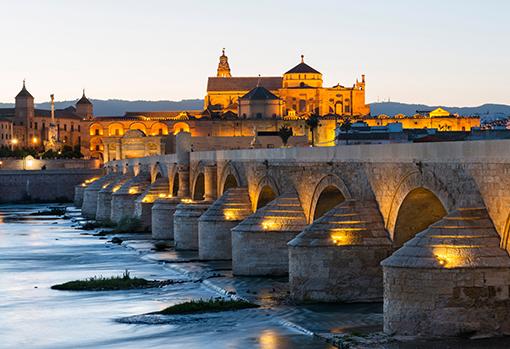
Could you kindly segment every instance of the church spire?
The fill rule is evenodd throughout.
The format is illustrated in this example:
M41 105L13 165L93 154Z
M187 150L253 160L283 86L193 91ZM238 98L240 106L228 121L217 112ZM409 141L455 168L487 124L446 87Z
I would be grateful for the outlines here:
M217 72L217 77L231 77L231 73L228 61L228 57L225 54L225 48L223 48L218 67Z

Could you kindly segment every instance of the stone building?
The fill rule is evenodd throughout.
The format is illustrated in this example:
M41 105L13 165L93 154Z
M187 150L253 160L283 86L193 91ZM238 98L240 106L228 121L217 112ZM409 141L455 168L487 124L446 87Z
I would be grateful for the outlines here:
M237 112L239 99L256 86L264 87L281 100L282 108L282 116L297 116L301 118L305 118L313 114L324 115L333 114L358 117L370 114L370 107L365 102L365 76L350 87L346 87L339 84L332 87L323 87L323 77L321 73L304 62L304 56L301 56L301 62L280 77L232 77L227 57L224 50L219 63L216 77L208 77L207 94L205 98L204 108L212 112L223 112L230 111ZM243 113L239 113L238 117L243 117Z
M0 144L14 148L19 147L43 148L44 143L48 138L49 125L51 120L51 110L41 109L35 107L34 98L27 89L24 80L22 88L15 98L15 108L0 108ZM88 133L89 119L93 117L93 108L92 103L88 100L83 92L82 98L77 102L76 107L70 107L55 110L55 117L58 130L58 141L65 145L76 146L80 146L81 152L87 156L89 152L89 141Z

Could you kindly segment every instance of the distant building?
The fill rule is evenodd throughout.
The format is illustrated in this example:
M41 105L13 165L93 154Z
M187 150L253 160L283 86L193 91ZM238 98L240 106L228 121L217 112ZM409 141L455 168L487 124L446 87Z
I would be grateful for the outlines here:
M22 88L15 98L15 108L0 108L0 145L7 146L13 148L22 147L43 148L44 141L48 140L48 130L51 117L51 110L35 108L34 98L26 88L24 81ZM89 151L89 142L88 131L89 121L93 116L93 108L92 104L83 93L82 98L77 102L76 107L70 107L55 110L55 117L58 128L58 139L61 143L72 146L79 146L83 154L87 155Z

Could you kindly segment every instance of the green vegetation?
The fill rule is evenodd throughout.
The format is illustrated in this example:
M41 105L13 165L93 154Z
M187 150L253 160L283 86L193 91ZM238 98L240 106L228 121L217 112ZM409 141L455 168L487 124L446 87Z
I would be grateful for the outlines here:
M165 241L158 241L154 243L154 250L157 251L164 251L171 247L171 246L172 245Z
M94 235L99 236L105 236L109 234L139 233L147 231L143 229L141 220L136 218L124 217L116 224L108 220L106 221L89 221L82 225L79 229L86 230L93 230L97 228L111 228L111 230L101 231Z
M145 230L147 229L143 229L141 220L136 218L128 217L123 217L117 224L112 231L112 233L117 233L115 234L124 233L139 233L147 231Z
M8 147L4 146L0 147L0 157L9 158L16 158L21 159L29 155L33 156L34 158L53 159L64 159L83 158L83 154L81 154L79 145L74 147L67 145L65 145L60 152L55 152L51 150L45 152L41 149L29 148L17 148L12 150Z
M308 127L310 130L312 138L312 146L315 146L315 130L319 125L320 120L318 115L316 114L312 114L305 122Z
M29 214L31 216L64 216L66 211L65 208L52 208L47 210L34 212Z
M258 307L258 305L242 300L234 300L218 298L212 298L208 300L195 300L171 306L160 311L155 314L169 315L188 314L193 314L213 312L231 311Z
M279 129L278 134L282 141L284 147L287 146L288 141L291 136L293 135L293 131L292 128L286 125L284 125Z
M174 281L170 280L161 281L153 280L148 280L141 278L136 278L131 276L127 269L122 276L115 276L107 278L102 276L96 276L83 280L77 280L51 286L51 289L59 290L78 291L101 291L122 290L159 287L175 283Z

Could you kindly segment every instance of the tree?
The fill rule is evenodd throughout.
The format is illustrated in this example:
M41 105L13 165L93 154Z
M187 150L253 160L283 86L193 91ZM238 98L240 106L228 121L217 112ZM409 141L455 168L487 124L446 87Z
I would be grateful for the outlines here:
M310 130L312 137L312 146L315 146L315 130L319 125L319 119L318 115L314 114L313 114L306 120L306 124Z
M291 136L293 135L293 131L292 128L286 125L285 125L281 127L278 132L278 136L281 138L283 145L283 146L287 146L288 141Z
M346 118L340 126L340 130L346 134L346 144L348 144L348 138L349 132L351 128L352 124L349 118Z

